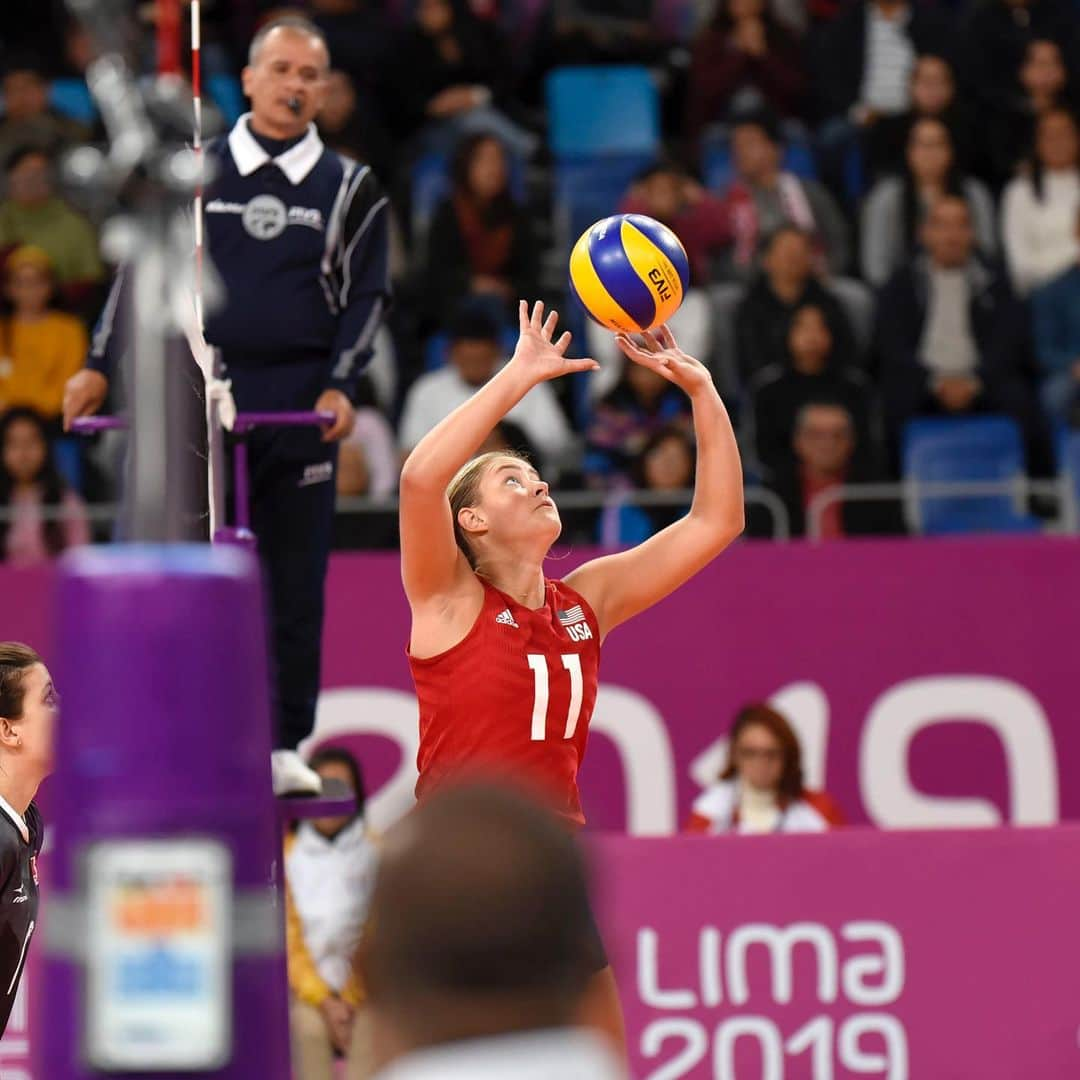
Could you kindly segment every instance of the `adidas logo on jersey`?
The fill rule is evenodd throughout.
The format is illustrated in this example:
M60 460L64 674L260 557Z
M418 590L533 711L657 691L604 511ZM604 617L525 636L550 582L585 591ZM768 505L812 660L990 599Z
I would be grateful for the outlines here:
M496 623L510 626L515 628L519 628L509 609L506 609L497 615L495 619Z

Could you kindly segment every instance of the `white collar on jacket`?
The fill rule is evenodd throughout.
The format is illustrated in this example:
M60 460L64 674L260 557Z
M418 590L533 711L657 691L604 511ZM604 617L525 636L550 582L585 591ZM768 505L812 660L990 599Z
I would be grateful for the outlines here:
M309 175L323 153L324 147L314 124L310 124L303 139L278 156L272 158L257 141L249 129L248 122L252 114L248 112L239 118L228 136L228 145L240 175L246 177L271 160L279 167L294 186L299 184Z
M432 1047L405 1056L378 1073L375 1080L622 1080L623 1074L609 1048L596 1036L581 1029L564 1028L497 1036Z

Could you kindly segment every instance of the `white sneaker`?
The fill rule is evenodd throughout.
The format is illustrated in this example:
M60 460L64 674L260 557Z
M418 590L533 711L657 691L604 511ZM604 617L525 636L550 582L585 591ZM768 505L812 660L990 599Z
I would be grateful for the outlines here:
M295 750L277 749L272 752L271 761L273 794L278 797L304 795L319 795L322 790L322 780L318 773L309 768Z

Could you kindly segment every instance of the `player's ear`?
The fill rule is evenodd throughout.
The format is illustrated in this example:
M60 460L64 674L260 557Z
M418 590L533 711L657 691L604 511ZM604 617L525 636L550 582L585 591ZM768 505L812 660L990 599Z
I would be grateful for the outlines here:
M458 513L458 524L466 533L480 533L486 531L487 525L484 515L476 507L463 507Z
M242 91L245 97L250 99L252 95L251 86L254 75L253 70L249 65L245 65L241 72L241 77Z
M8 718L4 717L0 717L0 748L13 748L21 743L21 738L17 732L14 723Z

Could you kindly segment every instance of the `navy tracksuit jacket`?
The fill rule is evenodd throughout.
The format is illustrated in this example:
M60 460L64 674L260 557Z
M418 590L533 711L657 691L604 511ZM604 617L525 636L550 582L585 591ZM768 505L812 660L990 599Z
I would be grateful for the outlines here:
M324 148L313 128L291 147L254 138L243 116L227 137L209 142L205 151L213 175L204 195L205 245L227 294L223 307L206 315L205 339L218 349L239 411L310 410L323 390L335 388L352 397L389 298L387 200L369 169ZM258 430L248 437L251 475L251 518L268 579L276 689L277 746L293 747L311 731L319 686L324 586L332 533L336 447L322 443L318 429ZM118 347L111 327L124 281L120 276L91 345L89 365L108 372L113 366Z

